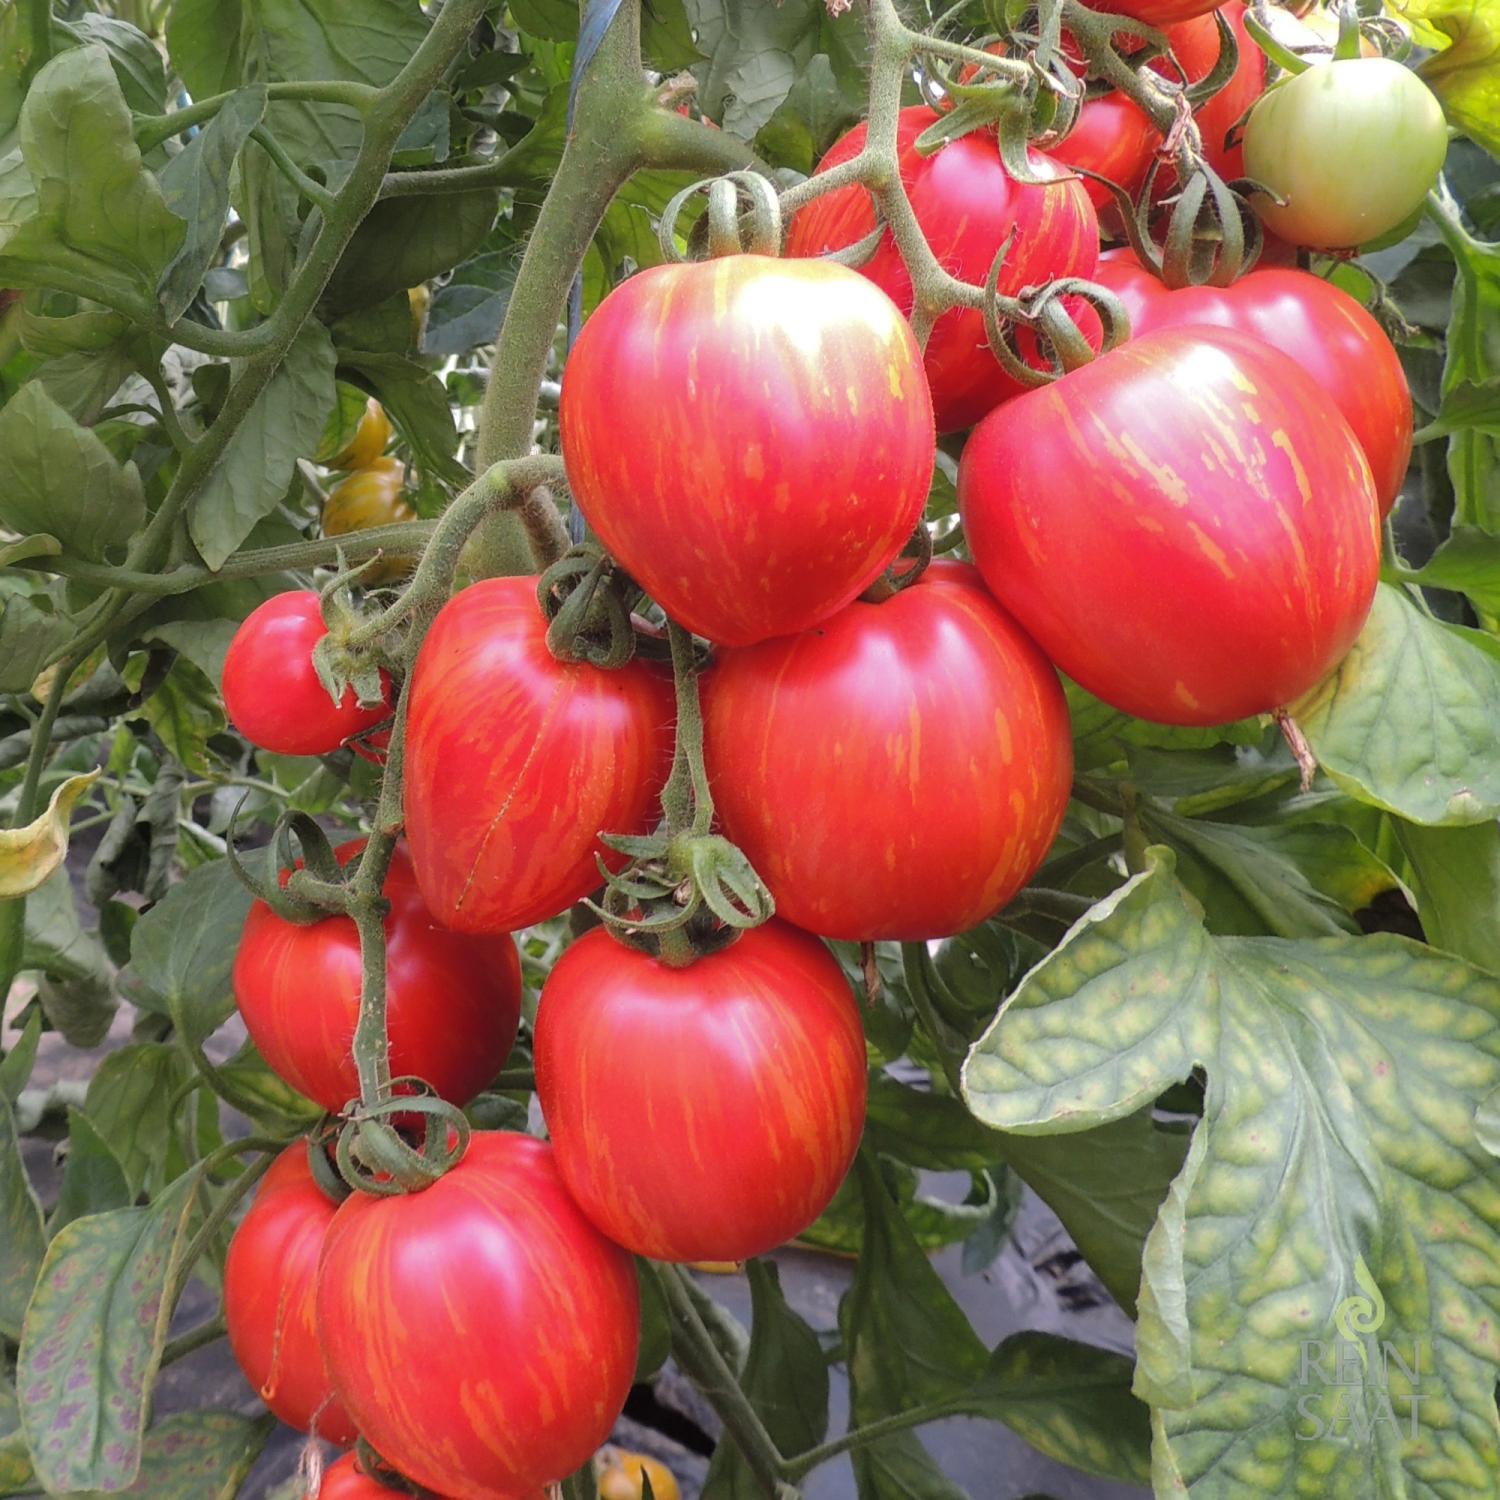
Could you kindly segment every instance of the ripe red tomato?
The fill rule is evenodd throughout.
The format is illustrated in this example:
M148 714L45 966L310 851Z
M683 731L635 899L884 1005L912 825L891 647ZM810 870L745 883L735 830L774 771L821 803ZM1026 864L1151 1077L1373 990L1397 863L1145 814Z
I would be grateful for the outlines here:
M808 627L838 610L865 589L897 555L914 530L928 490L935 447L931 409L916 343L896 308L857 274L836 264L736 255L706 262L652 267L612 291L584 327L564 371L560 418L563 453L574 498L606 547L673 619L713 642L743 644Z
M1254 335L1290 356L1317 381L1349 423L1370 464L1383 517L1392 508L1407 471L1412 447L1413 411L1408 384L1398 354L1373 316L1353 297L1313 274L1295 269L1259 268L1227 288L1196 287L1170 291L1124 250L1104 256L1095 278L1116 292L1126 305L1135 336L1160 328L1199 324L1235 328Z
M397 1493L369 1475L358 1462L356 1455L351 1452L340 1458L325 1471L316 1500L392 1500Z
M1086 99L1071 132L1048 150L1054 160L1066 167L1077 167L1103 176L1135 196L1143 184L1155 150L1162 139L1149 119L1131 99L1117 91ZM1085 177L1083 188L1097 212L1113 205L1114 197L1104 185Z
M576 1471L608 1436L632 1384L639 1337L638 1290L633 1260L590 1225L562 1184L551 1146L525 1135L476 1131L461 1162L421 1193L384 1198L355 1194L340 1208L326 1237L317 1290L317 1313L328 1374L361 1433L400 1473L455 1500L509 1500Z
M424 1078L444 1098L461 1106L478 1094L502 1067L517 1034L522 984L516 944L506 935L468 936L439 927L422 901L407 854L398 846L383 889L391 909L385 921L387 948L387 1020L392 1074ZM362 972L358 936L352 919L333 915L306 926L287 922L257 900L247 917L233 967L233 989L246 1028L267 1063L282 1079L333 1113L360 1094L351 1048L358 1015ZM361 838L338 848L339 863L347 863L365 844Z
M557 661L548 650L533 578L499 578L477 583L446 603L423 641L412 677L405 754L405 806L410 853L427 906L444 925L466 932L508 931L554 916L601 884L596 855L618 870L625 861L599 844L600 832L631 834L648 831L671 757L674 711L671 681L659 668L639 660L615 671Z
M327 634L315 592L289 591L262 603L242 622L231 641L224 663L222 688L228 719L248 741L263 749L285 755L320 755L338 749L344 741L390 716L389 702L369 708L359 706L351 686L336 706L317 678L311 659L313 647Z
M275 1415L291 1426L337 1444L353 1442L357 1432L334 1395L322 1363L315 1312L315 1280L325 1235L338 1207L317 1185L308 1162L306 1141L297 1141L281 1152L261 1183L250 1208L231 1239L224 1272L224 1309L231 1349L245 1377Z
M639 1254L670 1261L739 1260L767 1251L805 1229L827 1205L848 1171L863 1128L866 1082L865 1044L855 998L836 960L817 939L777 920L740 935L729 947L677 969L623 945L602 929L592 929L566 950L544 985L534 1039L537 1091L564 1181L584 1212L606 1235Z
M967 930L1004 904L1030 878L1058 831L1070 793L1072 762L1069 717L1056 674L1036 646L994 602L971 566L939 562L914 584L881 604L857 602L813 632L722 653L703 682L707 768L725 834L741 847L768 886L781 916L813 932L850 941L931 939Z
M938 260L957 278L982 285L1002 244L1014 230L1015 236L997 287L1003 295L1062 276L1090 276L1098 254L1098 221L1084 184L1043 153L1032 152L1030 162L1038 175L1054 174L1058 180L1039 187L1016 183L1003 168L993 133L966 134L925 158L914 149L918 136L940 117L923 105L902 109L898 134L900 171L915 214ZM1016 388L990 353L979 312L954 308L935 321L923 356L939 432L966 428ZM853 244L875 229L874 209L864 188L850 187L827 194L796 214L788 231L787 255L814 256ZM909 314L914 303L910 276L889 233L860 271ZM819 165L819 173L855 156L863 146L867 131L861 123L835 143Z
M1348 425L1314 379L1284 353L1235 330L1196 327L1147 333L1053 384L997 409L971 437L961 460L958 489L966 536L987 584L1060 668L1091 692L1119 709L1158 722L1208 726L1279 708L1314 686L1348 650L1367 615L1379 570L1379 511L1368 464Z

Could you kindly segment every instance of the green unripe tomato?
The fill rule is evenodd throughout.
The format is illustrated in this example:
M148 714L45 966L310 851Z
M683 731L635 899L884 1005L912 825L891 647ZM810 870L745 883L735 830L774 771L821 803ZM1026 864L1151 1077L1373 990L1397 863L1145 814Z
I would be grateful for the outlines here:
M1269 230L1294 244L1319 249L1342 249L1362 245L1396 227L1417 209L1443 167L1448 133L1440 104L1424 83L1406 67L1387 58L1356 58L1315 66L1270 90L1254 107L1244 133L1245 173L1287 201L1281 206L1257 194L1255 208Z

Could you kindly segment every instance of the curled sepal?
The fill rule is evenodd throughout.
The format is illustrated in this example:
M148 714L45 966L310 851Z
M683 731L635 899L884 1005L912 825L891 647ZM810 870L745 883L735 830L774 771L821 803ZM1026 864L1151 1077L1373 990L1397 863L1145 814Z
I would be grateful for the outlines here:
M1192 285L1228 286L1252 267L1261 250L1262 236L1259 220L1242 194L1200 159L1190 173L1171 211L1161 257L1161 277L1171 289Z
M780 253L782 238L780 204L774 185L765 177L753 171L737 171L721 177L699 180L675 195L668 203L659 222L658 238L664 256L675 263L691 258L677 246L676 224L687 201L700 192L707 194L707 258L744 253L774 256Z
M1123 343L1130 334L1129 316L1122 302L1110 289L1084 278L1059 278L1012 299L997 294L999 258L987 278L982 311L987 339L998 362L1015 381L1030 390L1047 384ZM1100 351L1095 351L1065 303L1069 297L1091 304L1101 320L1104 335ZM1043 367L1026 361L1015 338L1019 327L1031 329Z
M362 621L351 595L351 588L370 567L378 563L379 555L354 569L345 568L341 551L338 556L339 568L334 578L320 590L320 608L329 632L315 644L312 655L314 670L333 703L340 705L351 688L360 707L373 707L385 702L385 684L382 677L383 660L379 651L368 644L355 649L349 645L351 637Z
M1222 11L1213 11L1213 17L1217 27L1219 50L1214 66L1200 79L1184 88L1183 98L1190 107L1197 108L1223 89L1234 77L1239 67L1239 43L1233 27ZM1245 14L1247 29L1253 17L1253 11L1247 7Z
M464 1157L472 1128L460 1108L432 1094L430 1085L417 1078L393 1079L393 1087L409 1088L417 1092L402 1093L368 1106L352 1100L344 1112L345 1124L338 1134L336 1157L340 1175L352 1189L376 1196L391 1196L420 1191L436 1181ZM407 1137L418 1132L410 1119L414 1116L423 1116L419 1139L414 1145Z
M272 837L260 852L260 873L251 873L236 850L236 826L248 795L248 791L235 808L226 836L226 858L233 874L254 898L269 906L278 917L298 925L308 925L344 909L344 880L326 836L314 820L302 812L284 811L273 829ZM292 869L298 862L291 846L294 838L302 851L303 878L281 880L282 871Z
M596 543L586 542L574 547L544 572L538 584L538 602L549 623L545 641L551 653L558 661L587 663L605 669L621 668L634 657L637 642L626 594L636 595L640 591Z
M329 1155L330 1148L336 1149L340 1126L338 1122L327 1119L307 1137L306 1144L310 1174L318 1188L334 1203L341 1203L350 1196L351 1189L339 1173Z
M632 863L619 873L611 873L600 863L606 886L601 904L587 903L618 940L677 966L725 946L737 932L760 925L774 915L774 899L740 848L716 834L660 834L646 836L602 836L604 844L632 856Z
M915 583L921 578L932 561L934 549L932 536L925 522L921 520L898 556L876 581L859 596L866 602L877 603L882 602Z

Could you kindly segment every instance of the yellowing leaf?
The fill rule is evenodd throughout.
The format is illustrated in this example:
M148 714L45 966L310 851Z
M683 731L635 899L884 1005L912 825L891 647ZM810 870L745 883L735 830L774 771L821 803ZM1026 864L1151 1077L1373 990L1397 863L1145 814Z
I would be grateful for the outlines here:
M1500 153L1500 0L1390 0L1391 8L1412 26L1415 40L1423 46L1440 49L1416 70L1438 95L1451 122L1492 153Z
M82 794L102 773L98 768L88 773L71 777L57 787L45 812L24 828L0 830L0 900L27 895L41 885L61 864L67 852L69 816L74 805Z

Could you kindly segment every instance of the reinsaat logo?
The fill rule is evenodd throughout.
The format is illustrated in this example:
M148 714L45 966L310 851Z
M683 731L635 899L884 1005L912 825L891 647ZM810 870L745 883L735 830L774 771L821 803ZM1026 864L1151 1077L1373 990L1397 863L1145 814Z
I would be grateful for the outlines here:
M1383 1426L1394 1437L1417 1440L1421 1405L1422 1349L1419 1342L1399 1344L1377 1338L1388 1316L1384 1297L1361 1255L1355 1265L1354 1277L1363 1294L1349 1297L1337 1307L1333 1319L1337 1338L1301 1341L1297 1441L1309 1442L1338 1438L1368 1445Z

